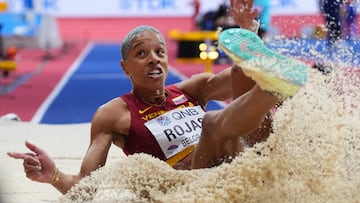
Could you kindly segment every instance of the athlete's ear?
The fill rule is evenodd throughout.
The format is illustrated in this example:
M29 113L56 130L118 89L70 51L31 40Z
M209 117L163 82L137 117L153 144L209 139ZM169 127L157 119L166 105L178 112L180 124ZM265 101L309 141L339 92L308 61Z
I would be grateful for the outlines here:
M120 62L120 66L121 66L125 74L129 76L130 74L128 70L127 71L128 67L126 61L122 60Z

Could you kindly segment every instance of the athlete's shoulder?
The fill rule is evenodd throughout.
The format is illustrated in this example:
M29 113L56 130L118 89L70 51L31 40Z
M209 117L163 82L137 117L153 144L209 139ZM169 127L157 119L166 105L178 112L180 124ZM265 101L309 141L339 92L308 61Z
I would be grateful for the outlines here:
M93 122L94 123L95 121L95 123L108 126L108 125L112 125L115 123L120 123L124 122L127 123L127 122L130 118L130 114L127 105L124 101L124 100L119 97L117 97L100 106L96 111L94 115Z
M104 114L110 114L110 115L114 113L121 113L125 111L127 111L127 103L121 97L117 97L117 98L112 99L100 106L97 110L97 112L101 112Z

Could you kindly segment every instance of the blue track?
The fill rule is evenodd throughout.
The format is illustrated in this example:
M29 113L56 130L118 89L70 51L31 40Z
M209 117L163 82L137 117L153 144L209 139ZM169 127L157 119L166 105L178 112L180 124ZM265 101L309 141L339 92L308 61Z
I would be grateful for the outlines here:
M343 40L341 43L334 47L329 47L326 40L312 39L295 38L293 39L280 39L278 40L274 39L267 43L267 45L270 49L287 56L295 57L305 59L309 61L320 62L332 62L335 64L341 63L350 67L360 67L360 40Z
M120 44L95 44L85 57L66 83L47 108L39 120L40 123L59 124L79 123L90 122L94 113L99 106L111 99L119 96L130 91L131 85L129 80L123 72L119 64L121 59L120 50ZM301 39L283 39L275 40L266 43L269 48L284 55L290 56L317 62L331 61L344 63L351 67L360 67L360 42L357 40L345 42L345 47L329 50L324 40ZM180 81L184 78L170 71L166 84L172 84ZM207 107L207 110L218 109L224 108L216 102L210 102Z
M40 120L40 123L57 124L83 123L87 122L91 122L93 115L98 107L113 98L117 97L130 91L131 89L131 84L128 78L123 72L119 64L121 59L120 48L120 44L95 44L85 57L55 98L53 100L48 107ZM170 72L165 84L170 84L178 82L182 80L181 76L176 75L175 73ZM210 102L207 107L208 110L222 108L217 102Z

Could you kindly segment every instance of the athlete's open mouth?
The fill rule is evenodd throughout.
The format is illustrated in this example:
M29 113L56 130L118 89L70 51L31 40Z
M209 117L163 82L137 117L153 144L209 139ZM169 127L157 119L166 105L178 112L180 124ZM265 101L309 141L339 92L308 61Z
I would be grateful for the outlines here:
M161 68L159 67L155 68L154 68L148 72L148 77L153 78L158 78L162 76L163 76L163 72Z

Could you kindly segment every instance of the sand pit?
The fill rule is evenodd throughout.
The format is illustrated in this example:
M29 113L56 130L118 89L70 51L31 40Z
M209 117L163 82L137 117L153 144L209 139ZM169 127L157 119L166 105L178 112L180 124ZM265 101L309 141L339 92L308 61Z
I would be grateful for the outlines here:
M275 115L274 125L275 131L267 141L247 150L230 164L224 164L216 168L190 171L177 171L170 168L165 164L145 155L135 155L106 166L95 172L70 191L61 201L67 202L71 201L114 202L280 202L358 202L360 198L360 117L358 105L359 101L359 71L350 72L340 69L325 77L317 71L311 70L309 84L291 99L285 102Z
M126 157L113 146L109 161L106 166L93 173L71 189L67 195L62 196L50 186L32 182L24 177L22 164L5 156L5 151L22 151L24 140L28 140L47 150L62 170L71 173L78 173L81 159L88 145L88 124L63 126L37 125L25 123L0 123L1 157L2 164L1 168L2 198L8 202L23 202L24 199L33 198L34 202L156 202L297 202L360 202L360 126L360 74L358 70L347 70L339 68L326 76L315 70L310 70L310 81L299 93L282 105L274 115L274 132L267 141L245 151L230 164L224 164L216 168L187 171L177 171L158 160L142 154Z
M65 172L75 174L79 171L82 158L86 152L89 142L90 124L58 125L41 125L22 122L12 122L11 121L0 121L0 158L1 162L0 171L0 203L39 202L58 202L61 194L50 185L34 182L26 178L22 165L22 161L9 158L6 153L10 151L26 152L28 151L24 145L25 140L32 142L47 151L49 155L53 158L59 167ZM111 150L109 158L110 163L120 159L124 157L123 153L114 147Z

